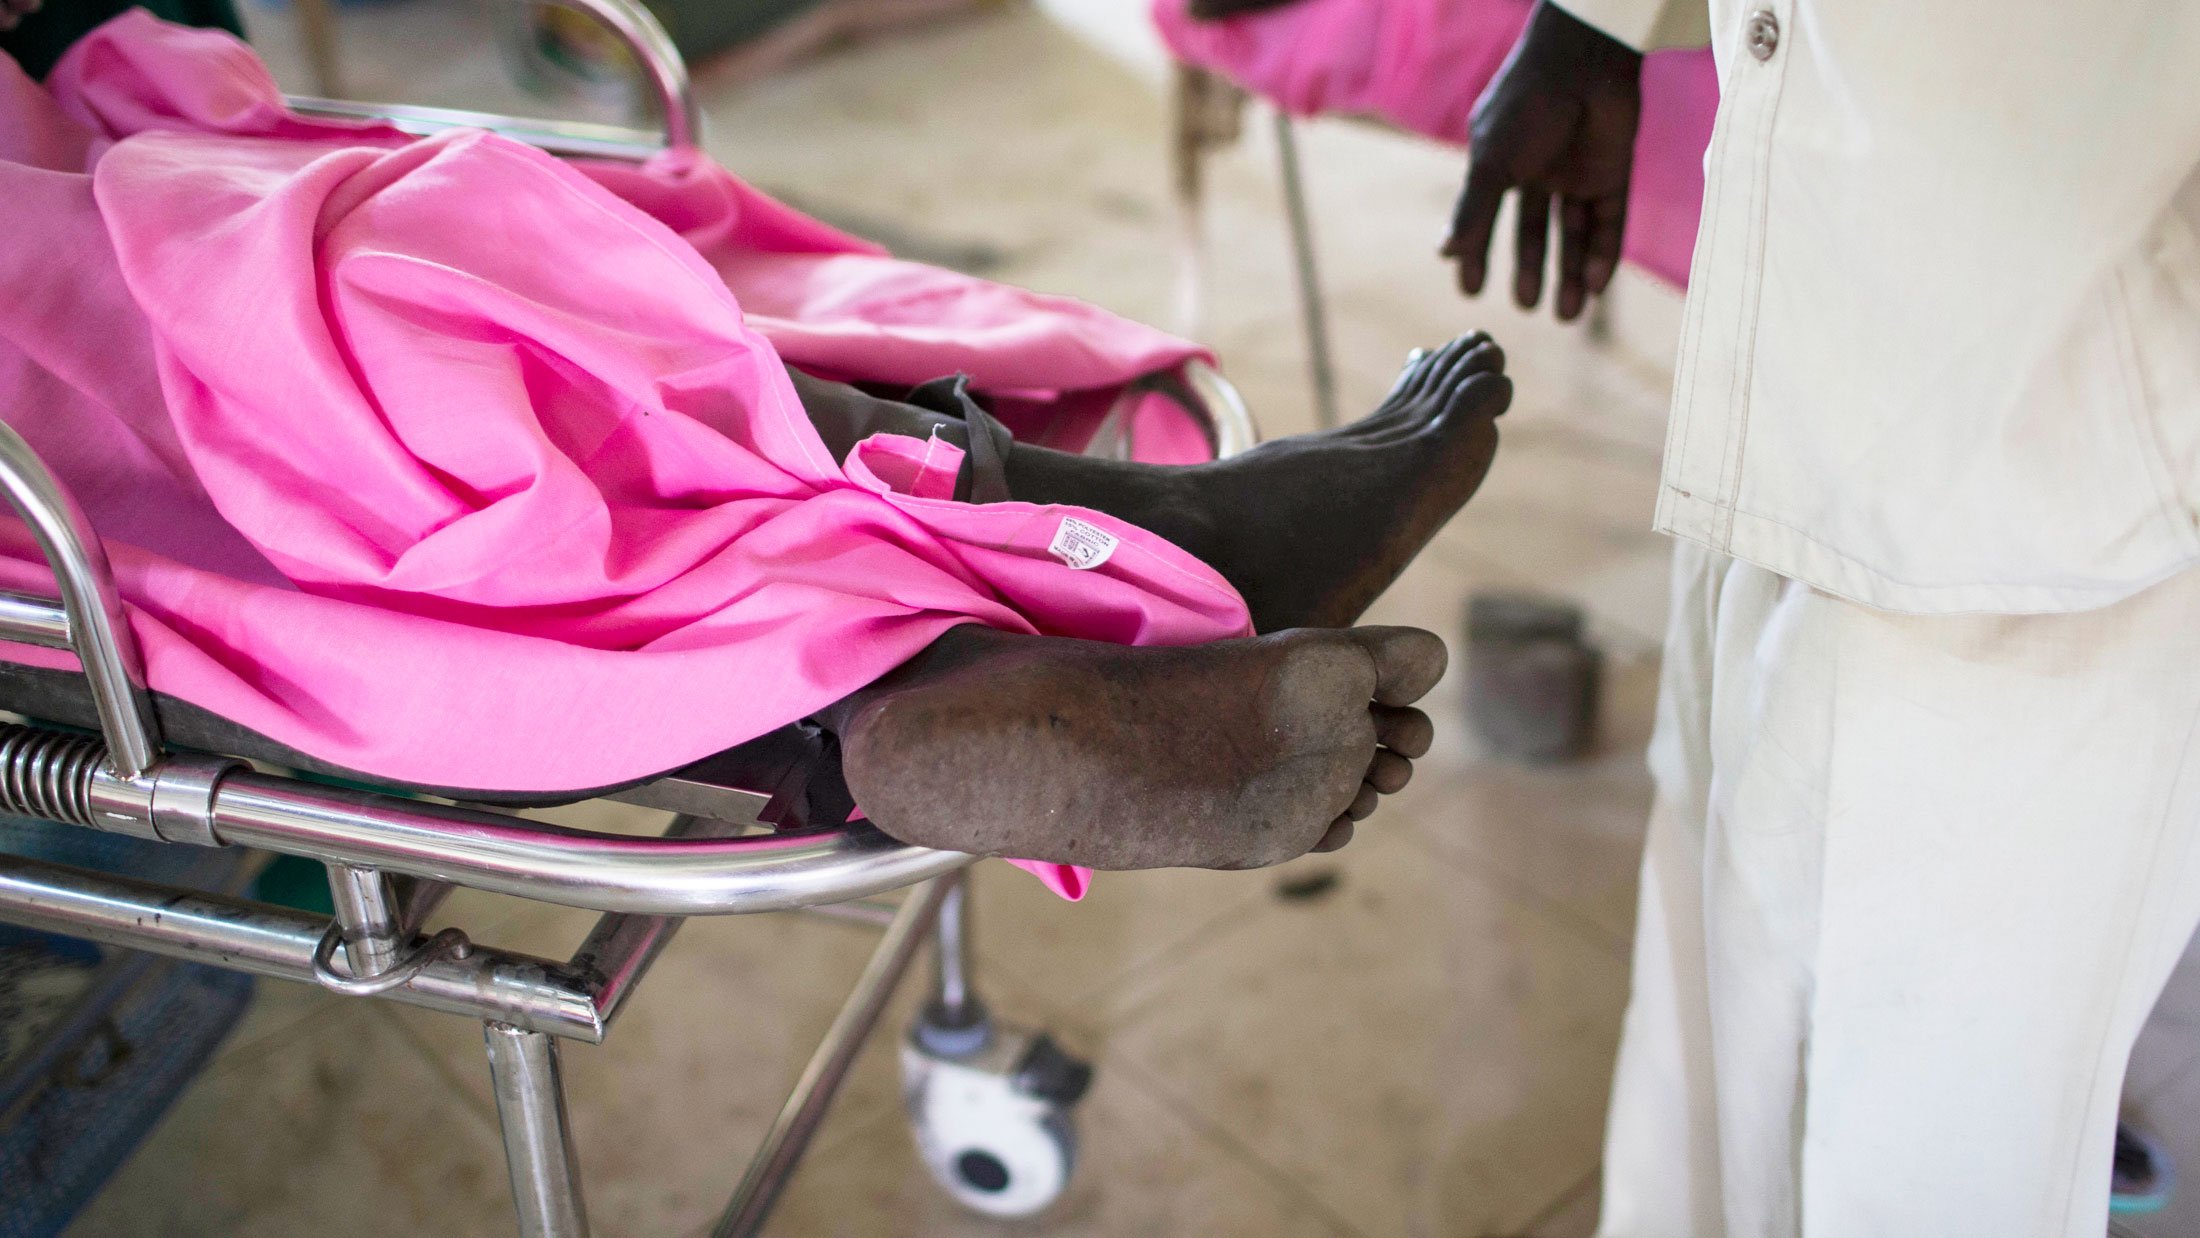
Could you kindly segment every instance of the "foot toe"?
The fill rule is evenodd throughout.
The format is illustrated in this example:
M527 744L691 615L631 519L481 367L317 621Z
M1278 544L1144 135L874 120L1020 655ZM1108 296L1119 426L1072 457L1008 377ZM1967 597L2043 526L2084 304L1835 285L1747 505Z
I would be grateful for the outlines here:
M1458 384L1450 390L1445 406L1445 413L1458 418L1495 419L1508 410L1513 390L1511 378L1498 373L1476 372L1464 375Z
M1355 824L1350 818L1338 817L1328 828L1321 840L1310 849L1312 853L1325 853L1337 851L1349 843L1355 835Z
M1363 820L1372 815L1379 803L1381 792L1376 788L1363 782L1360 787L1358 793L1342 815L1353 821Z
M1409 357L1407 366L1393 390L1393 398L1402 397L1407 399L1427 393L1440 385L1441 379L1472 347L1471 337L1461 337L1433 350L1416 349Z
M1376 722L1378 744L1407 758L1416 759L1426 755L1433 743L1433 722L1423 711L1408 707L1373 706L1371 710Z
M1386 750L1378 750L1371 761L1366 774L1363 787L1371 787L1383 794L1393 794L1404 788L1411 779L1413 768L1412 762L1404 757Z
M1462 360L1461 374L1482 373L1501 374L1505 372L1506 354L1496 340L1478 332L1479 342L1473 346Z
M1417 628L1372 626L1352 629L1349 636L1360 643L1374 662L1377 681L1371 699L1385 706L1408 706L1427 694L1442 677L1448 663L1448 652L1442 640L1432 633Z
M1438 389L1457 385L1475 373L1502 373L1504 360L1502 349L1486 333L1476 332L1456 340L1445 350L1448 358L1443 367L1431 380Z
M1429 367L1425 364L1430 356L1430 350L1417 348L1410 351L1403 366L1386 396L1386 400L1417 395L1425 382Z

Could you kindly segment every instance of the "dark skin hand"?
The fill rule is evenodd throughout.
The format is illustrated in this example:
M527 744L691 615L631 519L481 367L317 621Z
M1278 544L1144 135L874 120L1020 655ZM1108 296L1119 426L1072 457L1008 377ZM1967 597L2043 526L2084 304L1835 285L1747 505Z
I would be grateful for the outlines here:
M1539 0L1519 41L1475 106L1470 125L1470 167L1442 253L1457 263L1459 286L1467 295L1479 295L1488 273L1490 246L1500 203L1508 192L1518 192L1518 229L1514 296L1523 308L1535 308L1544 292L1551 220L1555 213L1559 240L1555 310L1560 320L1572 320L1607 287L1619 264L1635 136L1639 123L1641 54L1545 0Z

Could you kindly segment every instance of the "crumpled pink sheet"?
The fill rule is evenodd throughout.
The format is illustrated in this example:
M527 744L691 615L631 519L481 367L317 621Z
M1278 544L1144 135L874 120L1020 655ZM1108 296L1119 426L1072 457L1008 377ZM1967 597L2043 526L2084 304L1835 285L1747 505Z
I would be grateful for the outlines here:
M1164 40L1180 61L1213 71L1296 115L1366 115L1444 142L1465 145L1473 105L1516 41L1534 0L1296 0L1277 8L1215 22L1193 20L1186 0L1153 0L1152 15ZM1638 134L1624 249L1627 260L1676 287L1686 284L1702 199L1702 163L1719 97L1716 73L1709 49L1653 52L1643 66L1643 120Z
M290 116L252 52L225 34L174 27L133 10L76 46L42 88L0 56L0 412L74 492L104 535L153 686L334 764L397 781L533 792L606 786L673 768L804 716L874 680L957 623L1136 644L1199 643L1249 632L1244 602L1220 575L1168 541L1093 510L951 501L958 451L944 443L878 435L836 465L801 411L782 356L856 378L908 383L960 367L1038 414L1196 355L1189 346L1089 308L896 262L757 193L707 161L582 170L478 131L425 137ZM0 520L0 587L50 593L50 578L20 525ZM1066 515L1121 539L1105 564L1077 571L1047 550ZM1082 870L1037 866L1058 891L1081 893ZM10 659L66 666L62 654L5 646Z

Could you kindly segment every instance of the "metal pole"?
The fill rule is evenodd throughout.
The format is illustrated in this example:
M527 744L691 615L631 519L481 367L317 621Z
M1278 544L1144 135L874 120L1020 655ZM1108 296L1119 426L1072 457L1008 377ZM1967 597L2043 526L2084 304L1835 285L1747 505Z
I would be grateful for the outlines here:
M298 22L298 32L310 65L315 90L325 96L341 96L344 92L340 76L337 21L332 0L297 0L294 9Z
M347 959L352 977L367 978L383 974L397 963L400 949L398 908L388 878L375 869L330 862L326 867L336 919L342 927Z
M556 1041L547 1035L492 1021L484 1023L484 1033L521 1238L586 1238L588 1231L585 1204L568 1122Z
M1293 123L1289 115L1277 109L1273 114L1274 130L1285 197L1318 423L1324 429L1338 425L1336 388L1326 311L1316 263L1309 209L1305 194Z
M883 936L848 999L825 1034L767 1134L712 1234L714 1238L749 1238L759 1232L829 1108L841 1084L953 885L936 879L911 892Z
M966 1028L985 1022L986 1008L970 987L970 940L968 870L939 880L946 888L935 924L934 979L932 1000L924 1018L927 1024L945 1028Z
M607 1030L628 997L685 922L682 917L612 913L601 916L567 963L570 972L585 981L596 994L599 1017ZM664 831L665 838L696 838L723 837L738 833L741 827L703 817L684 814L675 816Z
M803 909L806 913L823 918L868 925L881 930L890 925L898 909L898 904L881 899L859 899L840 903L826 904Z
M1205 76L1202 70L1180 63L1176 67L1172 144L1172 185L1178 223L1178 263L1175 318L1178 331L1191 338L1199 338L1203 324L1205 271L1203 211L1204 199L1204 158L1207 126Z
M0 854L0 921L291 981L315 984L313 957L328 921L282 908L221 896L183 893L171 887ZM615 1005L619 994L607 980L600 991L583 984L560 962L484 948L463 959L438 959L404 985L378 996L430 1009L505 1022L595 1043L605 1035L603 1008ZM610 975L631 978L633 969L615 966Z
M224 843L370 867L516 896L599 910L656 915L727 914L791 910L885 892L964 867L975 857L901 845L863 821L818 834L724 838L644 838L590 833L497 814L301 782L249 771L225 776L213 797L214 833Z
M53 572L60 600L66 611L70 641L89 684L113 770L125 780L137 779L149 771L159 758L159 730L144 679L141 658L102 544L79 505L13 428L0 423L0 488L30 531Z

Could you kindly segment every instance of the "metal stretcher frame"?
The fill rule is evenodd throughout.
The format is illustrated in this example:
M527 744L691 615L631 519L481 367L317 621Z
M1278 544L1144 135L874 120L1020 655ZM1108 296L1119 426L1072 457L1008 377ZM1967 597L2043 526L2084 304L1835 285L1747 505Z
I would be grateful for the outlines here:
M102 543L78 504L11 427L0 423L0 485L54 573L57 599L0 592L0 639L74 653L98 713L98 737L42 724L0 722L0 811L180 845L245 847L324 862L336 910L332 921L272 905L0 854L0 921L481 1020L521 1235L573 1238L589 1231L560 1077L558 1038L598 1043L685 917L810 909L885 925L882 940L768 1132L713 1232L723 1238L759 1231L880 1013L928 937L935 941L932 1009L981 1011L969 978L964 869L978 857L900 845L864 822L798 835L742 834L764 796L671 776L616 797L681 809L662 838L593 833L442 802L328 786L254 768L242 759L167 749ZM634 50L662 109L663 132L303 98L293 106L320 115L386 119L414 132L468 125L493 129L568 155L638 159L696 144L701 120L684 69L661 25L633 0L557 0L599 18ZM476 944L454 927L424 937L420 926L456 885L604 913L569 959L545 959ZM1235 391L1210 368L1194 363L1184 374L1221 455L1251 445L1254 427ZM896 908L871 897L914 885Z

